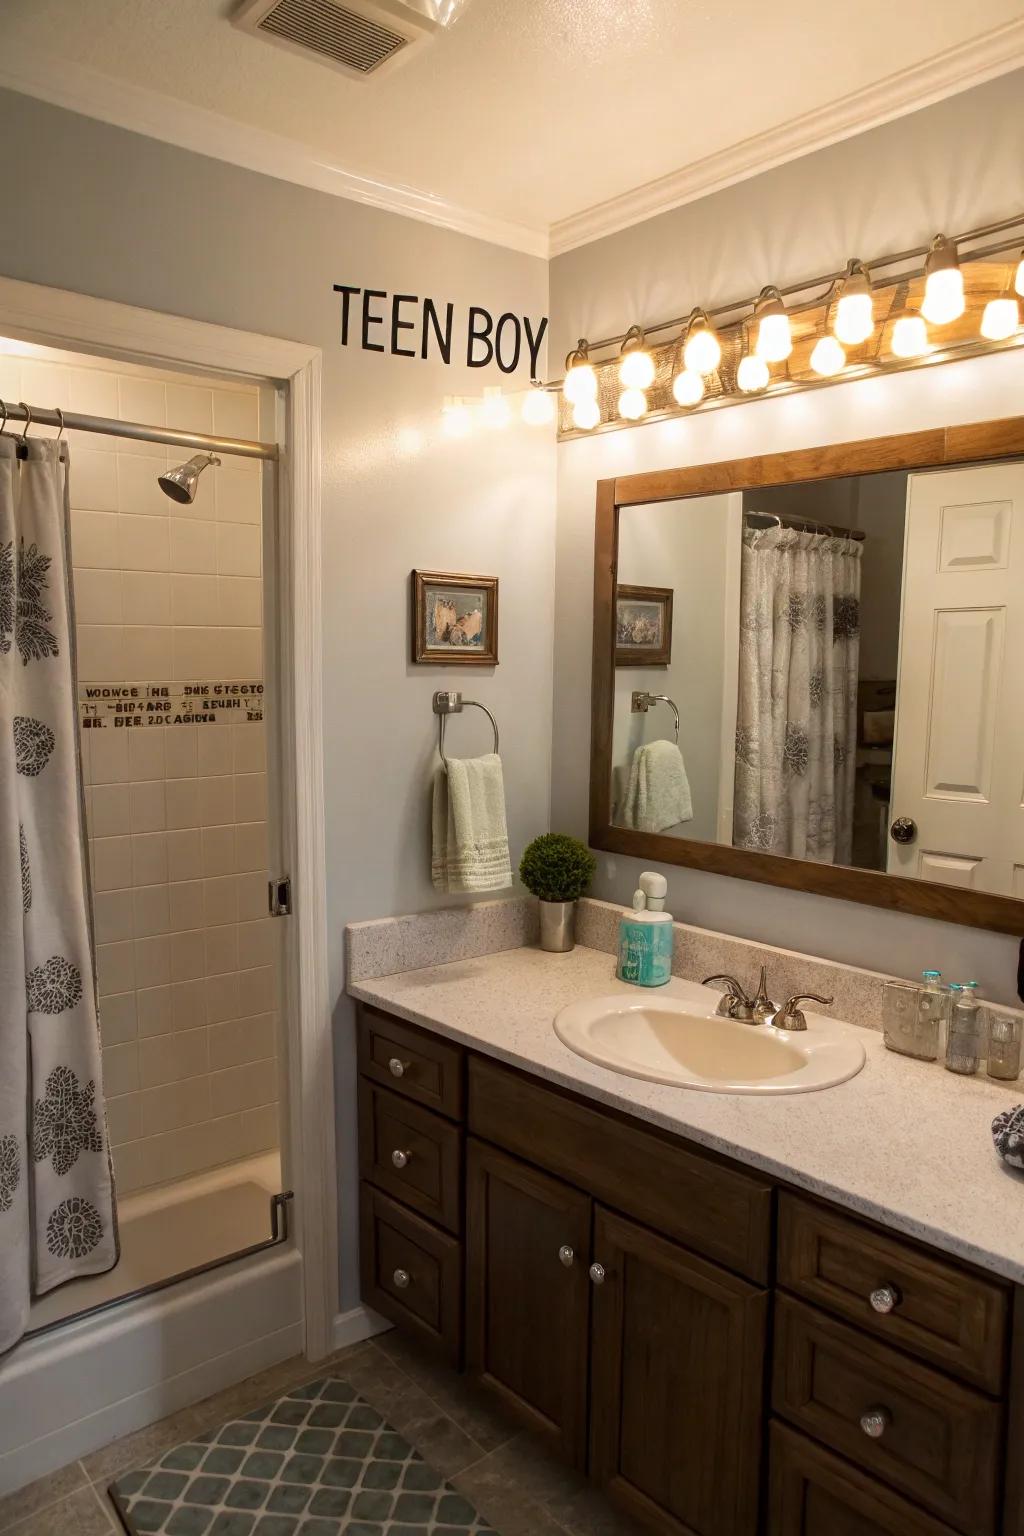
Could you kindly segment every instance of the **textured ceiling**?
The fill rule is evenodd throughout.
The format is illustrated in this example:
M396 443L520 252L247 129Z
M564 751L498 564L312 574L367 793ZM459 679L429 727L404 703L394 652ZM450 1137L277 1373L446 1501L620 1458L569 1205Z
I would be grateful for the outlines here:
M127 86L140 86L296 141L351 173L418 190L488 216L540 229L785 123L1023 17L1021 0L857 0L854 5L828 0L550 0L474 0L436 43L380 79L356 82L231 28L227 0L0 0L0 50L16 61L21 46L98 70Z

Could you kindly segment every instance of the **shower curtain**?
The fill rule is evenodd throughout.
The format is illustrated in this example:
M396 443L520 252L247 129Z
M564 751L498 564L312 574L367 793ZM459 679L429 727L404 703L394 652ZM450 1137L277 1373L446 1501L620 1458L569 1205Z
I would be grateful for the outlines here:
M0 435L0 1352L12 1346L25 1330L30 1300L76 1277L104 1272L117 1263L118 1247L113 1185L104 1118L83 798L79 756L67 489L68 447L51 439L17 444L9 433Z
M742 555L738 714L735 769L734 846L831 863L849 864L852 854L859 647L859 610L862 545L850 539L778 528L744 530Z

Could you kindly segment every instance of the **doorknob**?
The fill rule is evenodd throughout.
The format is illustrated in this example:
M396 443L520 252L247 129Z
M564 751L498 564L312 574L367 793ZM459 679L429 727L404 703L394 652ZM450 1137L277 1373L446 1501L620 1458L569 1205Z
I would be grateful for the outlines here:
M890 828L890 836L893 841L902 844L908 844L914 841L917 835L917 824L912 818L900 816L893 821Z

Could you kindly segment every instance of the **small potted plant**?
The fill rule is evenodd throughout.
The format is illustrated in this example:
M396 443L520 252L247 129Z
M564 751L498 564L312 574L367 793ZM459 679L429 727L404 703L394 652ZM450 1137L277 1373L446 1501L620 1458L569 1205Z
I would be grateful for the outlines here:
M548 833L535 838L525 850L518 870L525 888L539 899L541 948L550 952L566 952L573 949L575 941L576 903L589 886L596 868L596 860L580 840L564 834Z

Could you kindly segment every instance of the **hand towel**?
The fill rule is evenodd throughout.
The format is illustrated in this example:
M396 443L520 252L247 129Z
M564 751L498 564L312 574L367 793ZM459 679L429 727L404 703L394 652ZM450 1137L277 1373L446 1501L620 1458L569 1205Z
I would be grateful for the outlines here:
M639 746L634 753L623 809L623 824L633 829L646 832L661 832L670 827L693 818L691 793L683 757L677 745L665 739Z
M448 893L493 891L509 887L512 882L501 758L494 753L467 760L449 758L447 770L440 768L434 779L432 828L433 832L432 880L436 889Z

